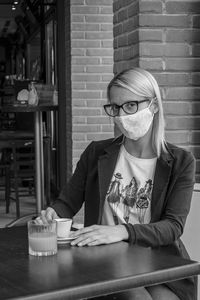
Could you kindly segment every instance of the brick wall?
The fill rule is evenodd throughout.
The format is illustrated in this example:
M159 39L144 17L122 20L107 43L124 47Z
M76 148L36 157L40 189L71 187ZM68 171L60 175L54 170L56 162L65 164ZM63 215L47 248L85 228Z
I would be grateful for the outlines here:
M71 55L72 59L71 64L72 69L71 73L72 87L72 129L73 151L73 168L81 154L90 141L108 138L113 136L113 127L108 118L101 107L106 103L106 88L108 83L113 76L113 15L112 0L71 0Z
M154 74L161 88L164 106L166 123L166 135L168 140L178 145L191 150L194 154L197 160L197 173L196 180L200 182L200 80L200 1L175 1L169 0L151 1L147 0L133 1L114 0L114 59L114 68L115 72L131 66L139 66L148 70ZM130 43L129 36L135 37L135 42ZM131 26L125 26L130 22Z

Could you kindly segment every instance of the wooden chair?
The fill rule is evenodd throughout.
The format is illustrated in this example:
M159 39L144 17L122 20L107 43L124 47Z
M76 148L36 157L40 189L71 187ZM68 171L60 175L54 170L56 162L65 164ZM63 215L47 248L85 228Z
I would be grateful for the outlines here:
M20 216L20 209L19 196L30 196L34 194L35 188L35 163L34 140L16 140L11 143L12 151L10 165L9 179L8 196L6 206L6 211L8 214L10 205L11 193L13 187L14 189L15 199L16 205L16 214L18 219ZM27 188L25 193L23 186L25 183ZM28 194L27 192L28 189Z

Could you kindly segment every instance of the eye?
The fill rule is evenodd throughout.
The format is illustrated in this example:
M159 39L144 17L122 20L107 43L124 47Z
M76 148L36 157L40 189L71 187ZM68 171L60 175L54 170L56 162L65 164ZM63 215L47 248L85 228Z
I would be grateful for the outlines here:
M125 103L124 107L129 110L135 109L137 106L138 105L134 102L127 102L129 103Z
M112 110L118 110L119 106L116 104L112 104Z

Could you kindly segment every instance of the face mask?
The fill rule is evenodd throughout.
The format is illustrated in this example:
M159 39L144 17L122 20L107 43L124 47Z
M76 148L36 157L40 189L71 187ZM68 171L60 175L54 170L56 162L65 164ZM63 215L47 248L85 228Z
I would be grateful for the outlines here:
M136 113L131 115L117 116L114 119L115 124L116 124L122 133L122 134L128 138L135 140L137 140L145 135L149 129L153 120L153 115L148 106L148 107L144 109L139 111Z

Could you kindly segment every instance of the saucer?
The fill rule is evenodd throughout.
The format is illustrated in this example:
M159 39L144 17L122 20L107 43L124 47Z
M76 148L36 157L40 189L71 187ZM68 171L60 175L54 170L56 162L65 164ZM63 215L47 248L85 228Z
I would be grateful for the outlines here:
M58 244L71 243L69 242L75 239L75 237L65 237L61 238L57 237L57 242ZM72 233L71 231L70 233Z

